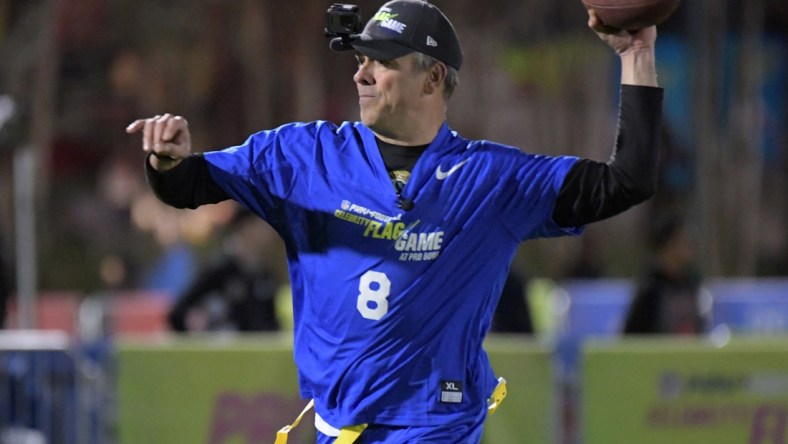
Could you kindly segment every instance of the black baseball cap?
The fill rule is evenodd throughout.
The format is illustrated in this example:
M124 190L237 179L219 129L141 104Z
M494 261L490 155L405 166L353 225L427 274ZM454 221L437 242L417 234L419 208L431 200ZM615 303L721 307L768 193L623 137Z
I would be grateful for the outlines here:
M394 59L415 51L420 52L435 58L458 70L462 66L463 58L461 46L453 26L446 16L434 5L422 0L395 0L385 3L367 23L362 33L351 41L352 48L373 59L384 60Z

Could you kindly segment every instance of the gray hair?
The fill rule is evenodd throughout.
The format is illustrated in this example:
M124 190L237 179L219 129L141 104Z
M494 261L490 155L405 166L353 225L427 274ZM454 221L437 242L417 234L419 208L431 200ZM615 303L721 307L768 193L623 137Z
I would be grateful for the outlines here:
M459 82L459 73L456 69L446 64L447 73L443 83L443 97L447 100L451 97ZM426 71L435 64L440 62L438 59L420 52L415 52L415 68L421 71Z

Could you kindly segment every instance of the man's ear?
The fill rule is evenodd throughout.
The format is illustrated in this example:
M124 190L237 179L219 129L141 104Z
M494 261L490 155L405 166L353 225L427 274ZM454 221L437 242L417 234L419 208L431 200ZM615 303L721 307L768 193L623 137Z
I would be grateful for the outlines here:
M444 81L447 75L447 68L445 64L439 62L434 64L433 66L429 68L425 81L425 94L429 95L437 92L442 94Z

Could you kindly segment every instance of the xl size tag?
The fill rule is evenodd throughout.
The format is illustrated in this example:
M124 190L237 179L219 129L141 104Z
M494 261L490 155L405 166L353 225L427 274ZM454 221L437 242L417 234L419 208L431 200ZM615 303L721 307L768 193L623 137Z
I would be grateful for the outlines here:
M445 381L441 381L441 399L440 399L442 403L461 403L463 395L462 392L462 381Z

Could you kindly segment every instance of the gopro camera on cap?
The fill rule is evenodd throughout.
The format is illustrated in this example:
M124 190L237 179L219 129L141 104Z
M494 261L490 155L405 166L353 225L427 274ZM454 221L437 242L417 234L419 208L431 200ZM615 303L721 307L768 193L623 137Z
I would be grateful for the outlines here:
M347 4L333 3L327 11L327 26L325 29L325 35L332 38L331 45L333 49L335 45L343 47L335 49L351 49L350 43L352 39L356 37L363 27L360 9L357 5Z
M330 35L337 36L344 34L356 34L361 31L362 27L360 9L357 5L347 4L333 3L327 11L327 24L326 33Z

